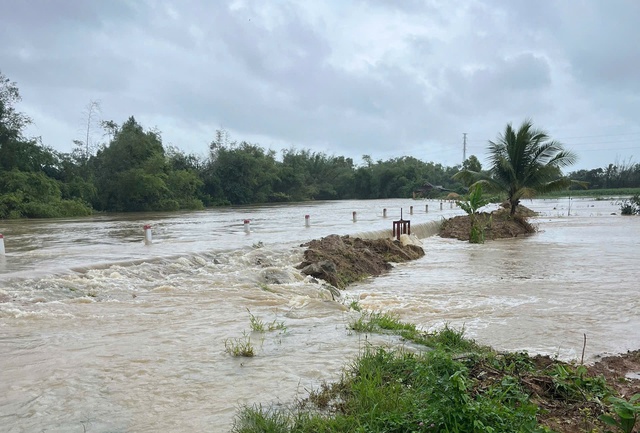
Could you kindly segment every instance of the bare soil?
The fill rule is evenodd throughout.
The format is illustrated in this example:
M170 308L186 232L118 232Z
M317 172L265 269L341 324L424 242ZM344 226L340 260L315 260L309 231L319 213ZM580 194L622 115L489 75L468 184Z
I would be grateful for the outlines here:
M391 263L398 263L416 259L424 256L424 251L421 247L413 245L403 246L400 242L388 239L368 240L346 236L332 235L303 244L307 249L304 253L304 261L297 267L304 274L322 279L339 289L343 289L350 284L370 276L380 275L393 267Z

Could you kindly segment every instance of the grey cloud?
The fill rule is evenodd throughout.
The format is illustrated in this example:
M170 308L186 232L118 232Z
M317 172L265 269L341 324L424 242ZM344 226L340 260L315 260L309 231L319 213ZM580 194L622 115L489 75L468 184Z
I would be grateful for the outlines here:
M520 112L524 109L529 110L539 109L544 101L539 98L532 98L533 94L540 95L547 91L551 83L550 71L549 66L544 59L536 57L528 53L525 53L509 59L497 59L491 64L468 73L460 70L450 70L446 71L449 92L443 96L442 104L453 112L473 114L479 112L495 111L501 113L508 112L514 110Z
M449 163L459 163L461 133L467 131L478 143L495 137L508 121L517 123L530 116L543 127L570 124L576 129L598 128L599 119L615 125L633 125L640 102L636 77L638 47L634 42L638 7L619 0L609 2L585 1L583 10L575 10L569 3L483 0L452 3L447 1L391 2L377 0L315 4L294 1L192 2L62 0L58 2L36 0L21 3L0 17L0 51L2 72L18 84L27 105L48 116L42 130L44 143L70 143L76 135L83 107L92 99L102 99L104 117L122 123L128 116L168 125L165 140L192 148L208 144L203 137L221 126L235 132L235 138L264 137L265 143L325 150L357 158L366 152L375 158L400 156L397 152L415 152L421 158ZM368 59L355 67L335 63L336 56L348 60L350 53L330 30L340 28L352 42L372 38L383 46L363 56L354 51L353 57ZM364 16L358 35L347 33L355 12ZM376 39L379 23L387 17L390 25L384 29L387 40ZM46 124L55 124L55 137L47 137ZM69 134L58 137L66 124Z
M489 0L489 4L501 9L505 12L514 36L518 36L518 31L531 36L531 41L537 44L541 41L553 44L544 48L552 53L565 56L578 82L589 88L605 86L611 89L639 91L640 82L637 78L636 70L640 67L640 31L637 26L640 21L640 3L626 0L586 1L580 3L570 2L514 0L507 2Z
M640 65L640 30L637 26L640 22L640 2L626 2L622 5L615 1L596 5L589 15L586 22L580 22L579 17L576 23L568 28L570 36L571 45L566 47L566 52L578 79L584 82L586 87L602 86L622 92L640 92L640 81L637 76ZM602 32L605 28L617 30Z

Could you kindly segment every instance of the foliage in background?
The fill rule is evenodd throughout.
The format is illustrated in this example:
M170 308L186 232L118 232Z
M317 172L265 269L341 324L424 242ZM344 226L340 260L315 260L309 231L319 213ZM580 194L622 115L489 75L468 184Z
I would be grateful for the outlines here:
M493 165L490 171L483 171L478 158L473 155L463 162L461 175L455 176L462 166L449 167L408 156L375 161L367 154L359 165L350 158L291 148L279 154L254 143L232 141L225 130L217 131L206 158L184 153L175 147L164 145L160 130L144 128L133 116L121 124L111 120L98 121L100 105L93 101L88 105L81 139L74 140L72 152L60 153L42 144L40 140L24 137L24 130L31 121L27 115L16 110L20 97L18 86L0 73L0 218L59 217L88 214L93 211L156 211L186 209L201 209L206 206L314 200L365 199L409 197L427 182L464 195L469 173L498 179L505 192L510 192L506 182L516 179L517 187L510 196L514 201L537 192L550 191L553 184L545 181L560 174L559 168L572 161L573 155L561 152L552 157L549 152L559 149L553 145L536 156L530 153L548 144L532 130L517 133L509 128L493 148ZM591 187L640 187L640 165L627 162L611 164L607 168L571 173L572 180L591 182ZM524 157L516 164L506 149L513 140ZM523 160L534 161L525 171L520 164ZM102 128L102 142L94 137L98 127ZM545 162L549 169L538 170ZM442 190L434 190L431 194L442 194Z
M588 170L584 169L572 172L568 175L571 179L588 183L590 189L631 188L636 188L640 186L640 163L633 163L631 158L625 161L617 161L602 168L597 168Z

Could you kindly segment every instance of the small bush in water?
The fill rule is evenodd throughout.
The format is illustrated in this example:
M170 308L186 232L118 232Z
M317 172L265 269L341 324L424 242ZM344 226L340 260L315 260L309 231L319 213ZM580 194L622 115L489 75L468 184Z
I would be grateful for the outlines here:
M621 202L620 205L621 215L640 215L640 195L636 195Z

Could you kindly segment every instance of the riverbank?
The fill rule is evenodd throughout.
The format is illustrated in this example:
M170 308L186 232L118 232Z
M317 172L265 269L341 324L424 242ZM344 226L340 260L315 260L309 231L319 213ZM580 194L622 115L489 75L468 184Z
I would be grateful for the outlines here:
M349 325L353 331L367 333L389 333L401 336L409 345L395 349L368 346L358 358L349 364L339 381L324 384L318 389L311 390L309 396L290 408L245 407L236 416L233 432L313 432L317 431L452 432L559 432L570 433L610 431L611 425L625 422L625 405L637 414L640 408L640 351L604 358L592 365L563 362L548 356L530 356L524 352L500 353L463 337L463 332L446 327L435 333L420 332L414 325L400 322L393 315L365 312ZM626 432L636 432L632 424L627 424Z

